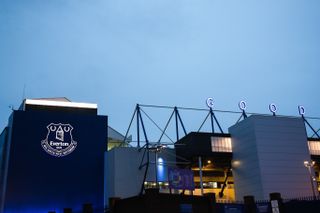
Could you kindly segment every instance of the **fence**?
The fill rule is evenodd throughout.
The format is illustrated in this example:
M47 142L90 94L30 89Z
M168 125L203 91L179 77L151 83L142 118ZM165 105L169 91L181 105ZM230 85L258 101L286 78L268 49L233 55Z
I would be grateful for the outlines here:
M277 201L276 205L272 206L272 200L259 200L255 201L253 200L254 204L249 204L244 201L227 201L217 200L217 213L273 213L277 212L282 213L313 213L320 212L320 196L313 196L293 198L286 199L282 199L280 193L275 193L278 195L275 200Z
M211 213L302 213L313 213L320 212L320 196L299 197L299 198L282 199L280 193L274 193L270 194L270 200L257 200L255 201L253 196L246 196L243 201L237 201L215 200L215 195L205 196L185 196L165 194L160 193L146 196L139 196L121 200L121 199L113 200L113 204L112 208L98 209L93 208L91 204L84 204L82 210L83 211L74 211L71 209L65 208L62 213L125 213L129 212L146 213L156 213L160 212L171 213L202 213L206 212ZM53 211L47 213L57 213Z

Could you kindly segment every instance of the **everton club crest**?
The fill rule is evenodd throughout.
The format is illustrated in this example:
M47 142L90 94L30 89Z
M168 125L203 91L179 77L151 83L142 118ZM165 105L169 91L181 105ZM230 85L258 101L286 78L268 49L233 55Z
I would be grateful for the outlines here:
M73 152L77 146L77 142L73 140L72 133L73 127L69 124L64 124L60 123L58 124L50 123L47 127L48 131L46 139L42 140L41 143L42 148L49 154L56 157L62 157L67 155Z

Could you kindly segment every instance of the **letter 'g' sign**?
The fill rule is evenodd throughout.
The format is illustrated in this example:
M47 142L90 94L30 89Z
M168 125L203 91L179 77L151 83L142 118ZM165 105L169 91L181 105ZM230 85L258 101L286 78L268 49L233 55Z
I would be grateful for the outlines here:
M209 108L213 108L214 104L214 102L213 98L209 97L208 99L207 97L206 103Z

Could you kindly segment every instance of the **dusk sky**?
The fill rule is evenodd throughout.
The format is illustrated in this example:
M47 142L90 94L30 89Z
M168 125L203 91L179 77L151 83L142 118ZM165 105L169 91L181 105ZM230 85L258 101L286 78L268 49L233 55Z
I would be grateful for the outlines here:
M10 105L17 109L24 98L66 97L75 102L98 103L99 114L109 116L109 124L124 134L127 128L136 103L187 107L206 108L205 101L207 97L214 97L216 109L239 111L237 104L241 100L246 100L248 112L268 113L268 104L277 103L279 115L298 115L297 105L305 105L307 116L320 117L319 83L320 77L320 0L314 0L195 0L27 0L0 0L0 132L6 125L11 112ZM154 119L162 120L156 114Z

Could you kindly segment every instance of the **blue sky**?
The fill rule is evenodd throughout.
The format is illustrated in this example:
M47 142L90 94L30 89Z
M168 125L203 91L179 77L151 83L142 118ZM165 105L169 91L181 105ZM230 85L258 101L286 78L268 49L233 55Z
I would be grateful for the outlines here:
M320 69L320 0L264 0L260 1L248 0L237 1L227 0L151 0L28 0L0 0L0 129L5 126L10 112L9 105L18 108L23 97L30 98L53 97L67 97L73 101L98 103L100 115L109 115L110 126L124 133L128 125L136 103L205 108L205 99L212 96L215 100L215 108L225 110L238 110L237 105L240 100L246 100L249 112L268 113L268 104L272 102L277 103L279 115L297 115L297 107L300 103L306 107L306 115L320 117L319 85Z

